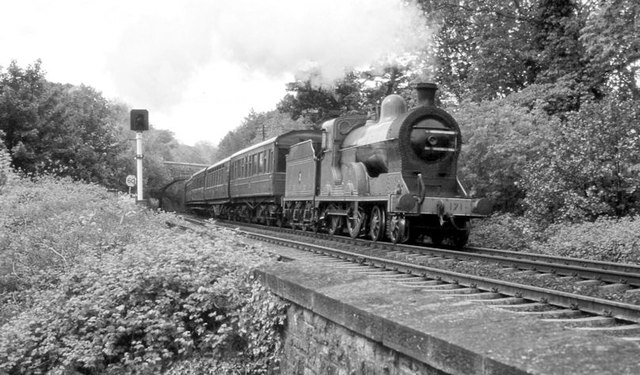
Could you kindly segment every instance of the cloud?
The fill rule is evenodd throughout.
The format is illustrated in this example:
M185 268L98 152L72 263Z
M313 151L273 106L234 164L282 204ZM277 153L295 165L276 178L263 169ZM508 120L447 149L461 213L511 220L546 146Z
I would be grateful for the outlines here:
M220 4L216 10L214 25L218 43L228 59L242 63L250 69L262 70L270 74L297 73L308 71L320 71L322 76L329 82L343 76L346 69L372 64L382 59L392 59L405 53L427 47L430 41L424 16L415 4L406 4L400 0L354 0L350 1L336 0L310 1L306 0L264 1L237 0Z
M198 11L206 9L206 2L184 2L183 7L165 6L162 13L146 13L131 21L121 35L119 43L108 57L107 66L117 87L130 98L134 100L143 100L151 106L160 108L173 105L182 99L182 94L187 88L195 72L201 67L211 60L212 46L211 39L212 25L209 19L200 15Z
M163 11L150 12L129 24L121 36L120 41L108 60L108 67L117 86L133 100L144 98L153 107L170 106L182 100L183 94L198 70L205 68L217 60L229 61L238 64L248 72L259 72L276 77L314 71L328 83L342 77L346 69L371 64L382 59L391 59L408 51L425 48L428 42L424 17L416 5L406 4L401 0L313 0L239 0L217 1L192 0L177 5L157 7Z

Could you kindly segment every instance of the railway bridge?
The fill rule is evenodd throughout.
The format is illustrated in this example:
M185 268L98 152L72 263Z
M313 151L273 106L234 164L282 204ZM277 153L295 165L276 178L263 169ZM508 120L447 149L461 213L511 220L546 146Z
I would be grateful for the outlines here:
M194 173L200 170L209 166L209 164L187 163L182 162L166 161L162 162L165 166L165 167L170 174L173 180L183 180L188 178Z

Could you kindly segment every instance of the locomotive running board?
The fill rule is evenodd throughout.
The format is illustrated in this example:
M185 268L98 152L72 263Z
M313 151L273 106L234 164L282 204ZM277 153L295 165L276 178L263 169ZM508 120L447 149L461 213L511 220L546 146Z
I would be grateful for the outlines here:
M391 213L403 213L407 215L435 215L440 216L444 215L455 216L465 216L477 218L486 217L490 212L490 203L485 199L454 198L440 197L426 197L420 205L419 202L420 198L410 194L402 195L389 195L388 211Z

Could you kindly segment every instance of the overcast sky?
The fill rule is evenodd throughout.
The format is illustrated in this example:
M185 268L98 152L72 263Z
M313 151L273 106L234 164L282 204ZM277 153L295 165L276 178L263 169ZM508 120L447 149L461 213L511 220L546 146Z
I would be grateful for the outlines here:
M403 6L399 0L160 0L21 0L3 2L0 26L0 66L6 68L13 59L23 68L40 58L48 81L92 86L109 99L119 99L134 108L147 108L150 113L150 121L156 128L173 130L179 140L190 145L203 140L216 144L226 133L239 125L252 108L258 111L271 110L286 93L284 85L311 68L321 69L325 85L342 76L346 68L368 65L385 58L423 47L427 43L423 18L414 6Z

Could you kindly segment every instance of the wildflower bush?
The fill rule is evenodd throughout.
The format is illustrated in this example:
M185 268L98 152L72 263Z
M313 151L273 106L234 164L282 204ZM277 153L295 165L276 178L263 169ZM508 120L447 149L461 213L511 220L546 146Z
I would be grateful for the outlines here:
M225 230L208 233L182 230L175 226L181 220L174 215L142 209L126 198L109 193L101 187L46 177L36 181L18 178L0 191L0 374L43 373L119 374L124 373L277 373L280 344L279 337L284 318L284 304L271 295L252 279L252 268L272 259L266 251Z

